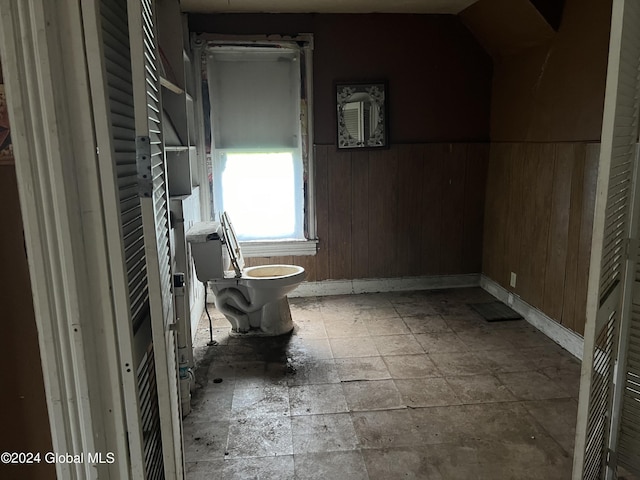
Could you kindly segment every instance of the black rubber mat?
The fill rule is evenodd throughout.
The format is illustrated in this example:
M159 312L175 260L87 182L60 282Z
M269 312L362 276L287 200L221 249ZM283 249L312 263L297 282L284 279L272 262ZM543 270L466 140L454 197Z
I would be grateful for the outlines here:
M501 302L496 301L487 303L467 304L486 320L490 322L516 320L522 319L523 317L508 306Z

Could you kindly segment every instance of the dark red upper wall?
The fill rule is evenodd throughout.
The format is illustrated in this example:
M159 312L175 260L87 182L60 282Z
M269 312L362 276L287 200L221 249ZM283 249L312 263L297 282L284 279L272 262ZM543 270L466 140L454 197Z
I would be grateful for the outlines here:
M608 57L612 0L567 0L559 30L549 41L500 60L495 64L493 83L491 140L495 142L533 142L600 141ZM491 0L483 0L490 5Z
M456 16L447 15L329 14L290 15L286 14L224 14L220 15L191 15L189 20L190 30L194 32L237 34L281 34L314 33L314 120L316 144L335 144L335 115L334 84L336 80L386 79L389 87L390 138L392 143L489 141L492 61Z

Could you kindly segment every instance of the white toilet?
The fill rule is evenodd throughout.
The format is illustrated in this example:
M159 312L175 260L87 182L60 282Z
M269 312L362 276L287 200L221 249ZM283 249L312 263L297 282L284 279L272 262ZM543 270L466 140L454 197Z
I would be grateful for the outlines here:
M286 295L297 287L305 279L305 271L303 267L292 265L268 265L245 268L242 253L228 216L225 212L219 222L200 222L193 225L186 234L187 241L190 245L198 279L209 284L214 294L216 307L230 321L233 333L273 336L290 332L294 328Z

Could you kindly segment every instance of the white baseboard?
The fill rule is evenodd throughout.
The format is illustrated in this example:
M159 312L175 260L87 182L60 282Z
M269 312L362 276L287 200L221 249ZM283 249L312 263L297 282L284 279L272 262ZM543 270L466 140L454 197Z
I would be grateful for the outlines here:
M523 316L525 320L576 357L581 360L583 353L583 337L568 329L539 310L505 289L497 283L486 276L482 275L480 279L480 286L486 291L508 305L514 310Z
M480 274L468 274L464 275L453 275L364 279L342 280L328 280L316 282L302 282L288 297L302 297L340 295L385 292L475 287L479 286L489 293L521 314L525 320L576 357L582 360L583 348L583 337L563 326L539 310L505 289L490 278ZM213 301L213 294L209 291L209 301Z
M479 286L480 274L467 274L465 275L453 275L408 277L346 280L328 280L316 282L303 282L292 292L287 296L294 297L324 296L384 292L420 290L452 288L475 287Z

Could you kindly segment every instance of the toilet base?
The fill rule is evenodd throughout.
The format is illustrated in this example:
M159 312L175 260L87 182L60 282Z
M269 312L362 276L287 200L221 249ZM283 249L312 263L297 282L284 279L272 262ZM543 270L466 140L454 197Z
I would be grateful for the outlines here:
M245 332L238 331L232 327L230 334L234 338L253 336L276 336L286 334L292 331L294 327L287 297L285 297L275 301L267 303L260 309L254 312L248 313L250 329ZM235 318L225 315L233 326L239 324Z

